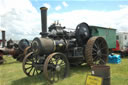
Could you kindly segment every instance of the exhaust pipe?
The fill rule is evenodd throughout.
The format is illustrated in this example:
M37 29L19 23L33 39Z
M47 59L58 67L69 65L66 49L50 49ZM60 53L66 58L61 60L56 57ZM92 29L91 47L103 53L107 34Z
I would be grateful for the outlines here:
M2 31L2 47L5 47L5 31Z
M42 37L47 35L47 9L49 8L43 7L40 8L41 12L41 22L42 28L42 32L40 33Z

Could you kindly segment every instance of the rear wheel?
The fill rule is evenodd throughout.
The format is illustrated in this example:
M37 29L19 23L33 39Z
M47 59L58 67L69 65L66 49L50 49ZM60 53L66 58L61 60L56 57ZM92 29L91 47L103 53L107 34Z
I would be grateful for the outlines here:
M93 37L89 39L86 45L85 51L85 55L87 64L89 64L91 67L91 65L106 64L107 63L108 53L109 52L108 49L107 43L103 37Z

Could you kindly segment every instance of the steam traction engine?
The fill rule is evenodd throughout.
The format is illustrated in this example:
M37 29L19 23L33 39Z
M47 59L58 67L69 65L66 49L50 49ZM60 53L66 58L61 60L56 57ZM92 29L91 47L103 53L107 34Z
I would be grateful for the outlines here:
M0 57L2 58L1 62L2 60L3 62L1 63L0 64L4 63L4 62L3 55L12 55L12 57L18 61L22 62L25 55L29 52L30 48L29 41L26 39L21 39L18 44L15 43L11 40L10 39L7 43L7 46L5 46L2 48L0 48Z
M42 72L43 72L45 77L52 83L64 78L68 76L69 72L69 66L72 65L78 65L86 62L89 66L96 64L105 64L107 61L108 51L108 47L106 42L104 38L102 37L93 37L91 33L92 33L92 31L90 27L85 23L81 23L78 25L77 26L75 31L73 32L71 32L65 31L65 27L61 27L60 25L55 23L51 25L48 29L49 29L49 32L47 32L47 8L43 7L39 9L41 9L41 13L42 27L41 38L35 37L31 44L31 52L28 53L25 57L23 61L23 69L24 73L28 76L32 76L40 74Z
M26 39L21 39L18 44L13 42L10 38L9 42L8 40L6 44L6 38L5 31L4 30L0 31L2 32L2 39L0 41L0 45L1 43L2 47L0 47L0 64L3 64L4 62L3 54L4 55L12 55L13 58L19 60L17 61L22 61L25 55L29 52L30 48L29 41Z

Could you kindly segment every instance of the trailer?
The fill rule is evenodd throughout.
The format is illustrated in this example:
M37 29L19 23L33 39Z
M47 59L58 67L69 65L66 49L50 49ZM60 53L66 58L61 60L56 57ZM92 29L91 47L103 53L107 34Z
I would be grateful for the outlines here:
M120 53L121 57L124 57L128 55L128 32L118 32L116 35L116 48L111 50L113 51L112 52L116 53Z
M12 55L13 58L19 61L22 61L24 57L27 53L29 50L28 51L30 44L30 42L26 39L22 39L17 43L15 42L11 39L7 41L6 38L5 32L6 33L3 29L1 32L2 36L1 35L2 39L0 41L0 64L3 64L4 62L3 55Z
M127 49L128 47L128 32L118 32L116 37L119 42L120 46L120 50L122 51Z
M92 36L101 36L106 40L109 50L114 49L112 48L116 48L116 29L112 28L103 27L95 26L90 26L90 27L92 30Z

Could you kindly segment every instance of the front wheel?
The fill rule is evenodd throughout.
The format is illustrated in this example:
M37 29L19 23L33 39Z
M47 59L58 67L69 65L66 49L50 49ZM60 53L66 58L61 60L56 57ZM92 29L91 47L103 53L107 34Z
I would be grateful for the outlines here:
M39 66L40 64L38 56L32 52L31 52L27 54L24 59L23 62L22 66L23 68L24 73L28 76L34 76L39 74L43 71L39 69L40 67Z
M43 72L45 76L51 83L56 82L59 80L63 79L68 76L69 72L69 63L66 57L63 53L55 52L57 53L53 53L48 56L45 61L44 65Z

